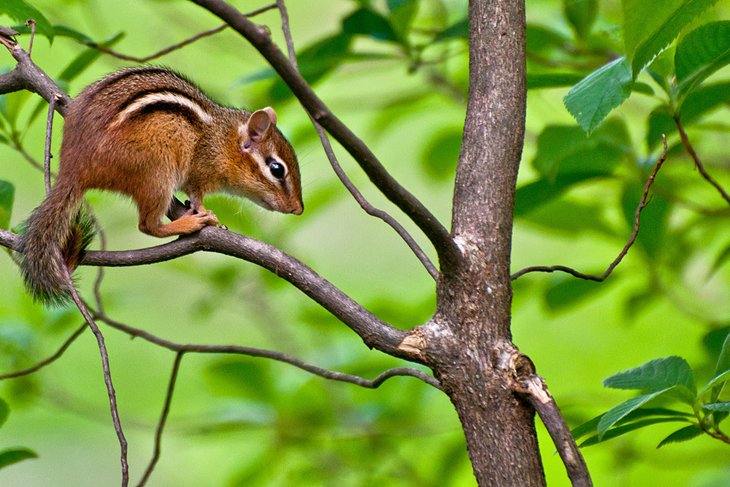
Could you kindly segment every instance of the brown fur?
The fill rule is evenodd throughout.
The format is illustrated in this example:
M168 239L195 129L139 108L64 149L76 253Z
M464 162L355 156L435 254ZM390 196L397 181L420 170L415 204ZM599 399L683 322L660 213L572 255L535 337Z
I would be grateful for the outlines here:
M200 89L179 75L162 68L141 66L113 73L83 90L70 105L65 120L59 172L54 189L45 202L31 216L27 227L36 229L25 236L25 246L34 250L32 259L45 252L53 257L54 264L44 261L42 265L27 264L26 282L32 290L35 281L44 280L44 273L58 273L58 260L75 265L81 250L74 247L73 217L85 192L90 189L115 191L130 196L138 206L140 231L159 237L192 233L208 225L218 224L217 218L203 207L204 194L217 191L226 191L245 196L271 210L299 214L303 211L298 163L291 146L275 126L275 113L270 109L256 112L257 123L248 128L251 112L223 107L210 100ZM182 188L189 196L192 208L183 217L168 223L162 223L174 191ZM266 173L269 167L259 162L276 155L287 167L286 177L279 180ZM43 225L57 225L63 227L53 232L41 232ZM56 279L43 288L60 286Z

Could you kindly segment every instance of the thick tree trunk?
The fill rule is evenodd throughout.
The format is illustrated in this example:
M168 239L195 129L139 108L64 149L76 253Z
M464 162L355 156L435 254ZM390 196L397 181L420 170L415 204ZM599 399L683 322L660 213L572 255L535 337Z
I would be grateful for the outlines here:
M457 410L463 426L476 478L481 486L539 486L545 483L535 432L533 411L515 396L512 387L518 353L511 342L510 322L511 312L510 257L515 182L522 150L526 103L525 58L525 23L524 2L512 0L471 0L469 13L470 29L470 79L467 112L462 147L457 171L454 198L452 235L461 251L460 258L444 266L438 286L438 311L432 322L423 329L428 334L438 334L441 343L450 343L448 353L429 354L434 369Z

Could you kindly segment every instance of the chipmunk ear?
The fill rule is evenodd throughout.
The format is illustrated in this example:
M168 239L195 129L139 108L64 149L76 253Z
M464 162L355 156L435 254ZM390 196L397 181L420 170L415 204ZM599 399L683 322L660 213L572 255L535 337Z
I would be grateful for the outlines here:
M270 132L271 127L276 124L276 114L272 107L267 107L263 109L255 111L250 117L248 121L246 130L249 139L254 142L260 142L266 139Z

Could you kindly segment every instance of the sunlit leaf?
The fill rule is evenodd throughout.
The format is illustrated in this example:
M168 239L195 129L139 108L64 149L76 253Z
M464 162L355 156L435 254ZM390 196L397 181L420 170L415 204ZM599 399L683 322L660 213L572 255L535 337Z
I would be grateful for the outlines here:
M595 130L612 110L623 103L631 93L633 82L629 65L625 58L618 58L590 74L573 87L563 99L566 107L586 133L590 133Z
M719 402L707 404L703 405L703 409L707 411L714 412L730 412L730 401L725 401L723 402Z
M642 365L606 378L603 382L604 386L612 388L638 390L651 393L659 391L664 392L674 387L679 387L678 392L691 403L694 399L696 391L694 376L690 367L686 360L677 356L671 356L666 358L652 360Z
M9 227L14 202L15 188L13 184L7 181L0 180L0 228L7 230Z
M681 40L677 46L675 57L678 96L680 100L698 84L722 67L730 63L730 21L721 21L704 25L692 31Z
M642 0L623 0L625 53L627 57L631 62L631 70L634 79L646 65L678 36L683 29L687 26L701 13L718 0L664 0L659 8L655 3Z
M681 442L688 441L701 435L704 431L698 426L693 424L682 428L672 433L662 440L657 446L658 449L668 444Z

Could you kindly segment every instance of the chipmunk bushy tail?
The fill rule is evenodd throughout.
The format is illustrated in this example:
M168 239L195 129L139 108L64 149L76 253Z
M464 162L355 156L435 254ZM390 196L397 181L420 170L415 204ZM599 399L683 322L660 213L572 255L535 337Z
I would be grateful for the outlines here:
M35 300L52 305L65 305L70 299L70 287L65 268L71 273L78 263L84 250L94 237L93 219L81 206L83 194L72 185L64 184L60 179L38 208L33 211L30 217L24 224L25 228L21 240L21 252L20 263L21 273L27 289Z

